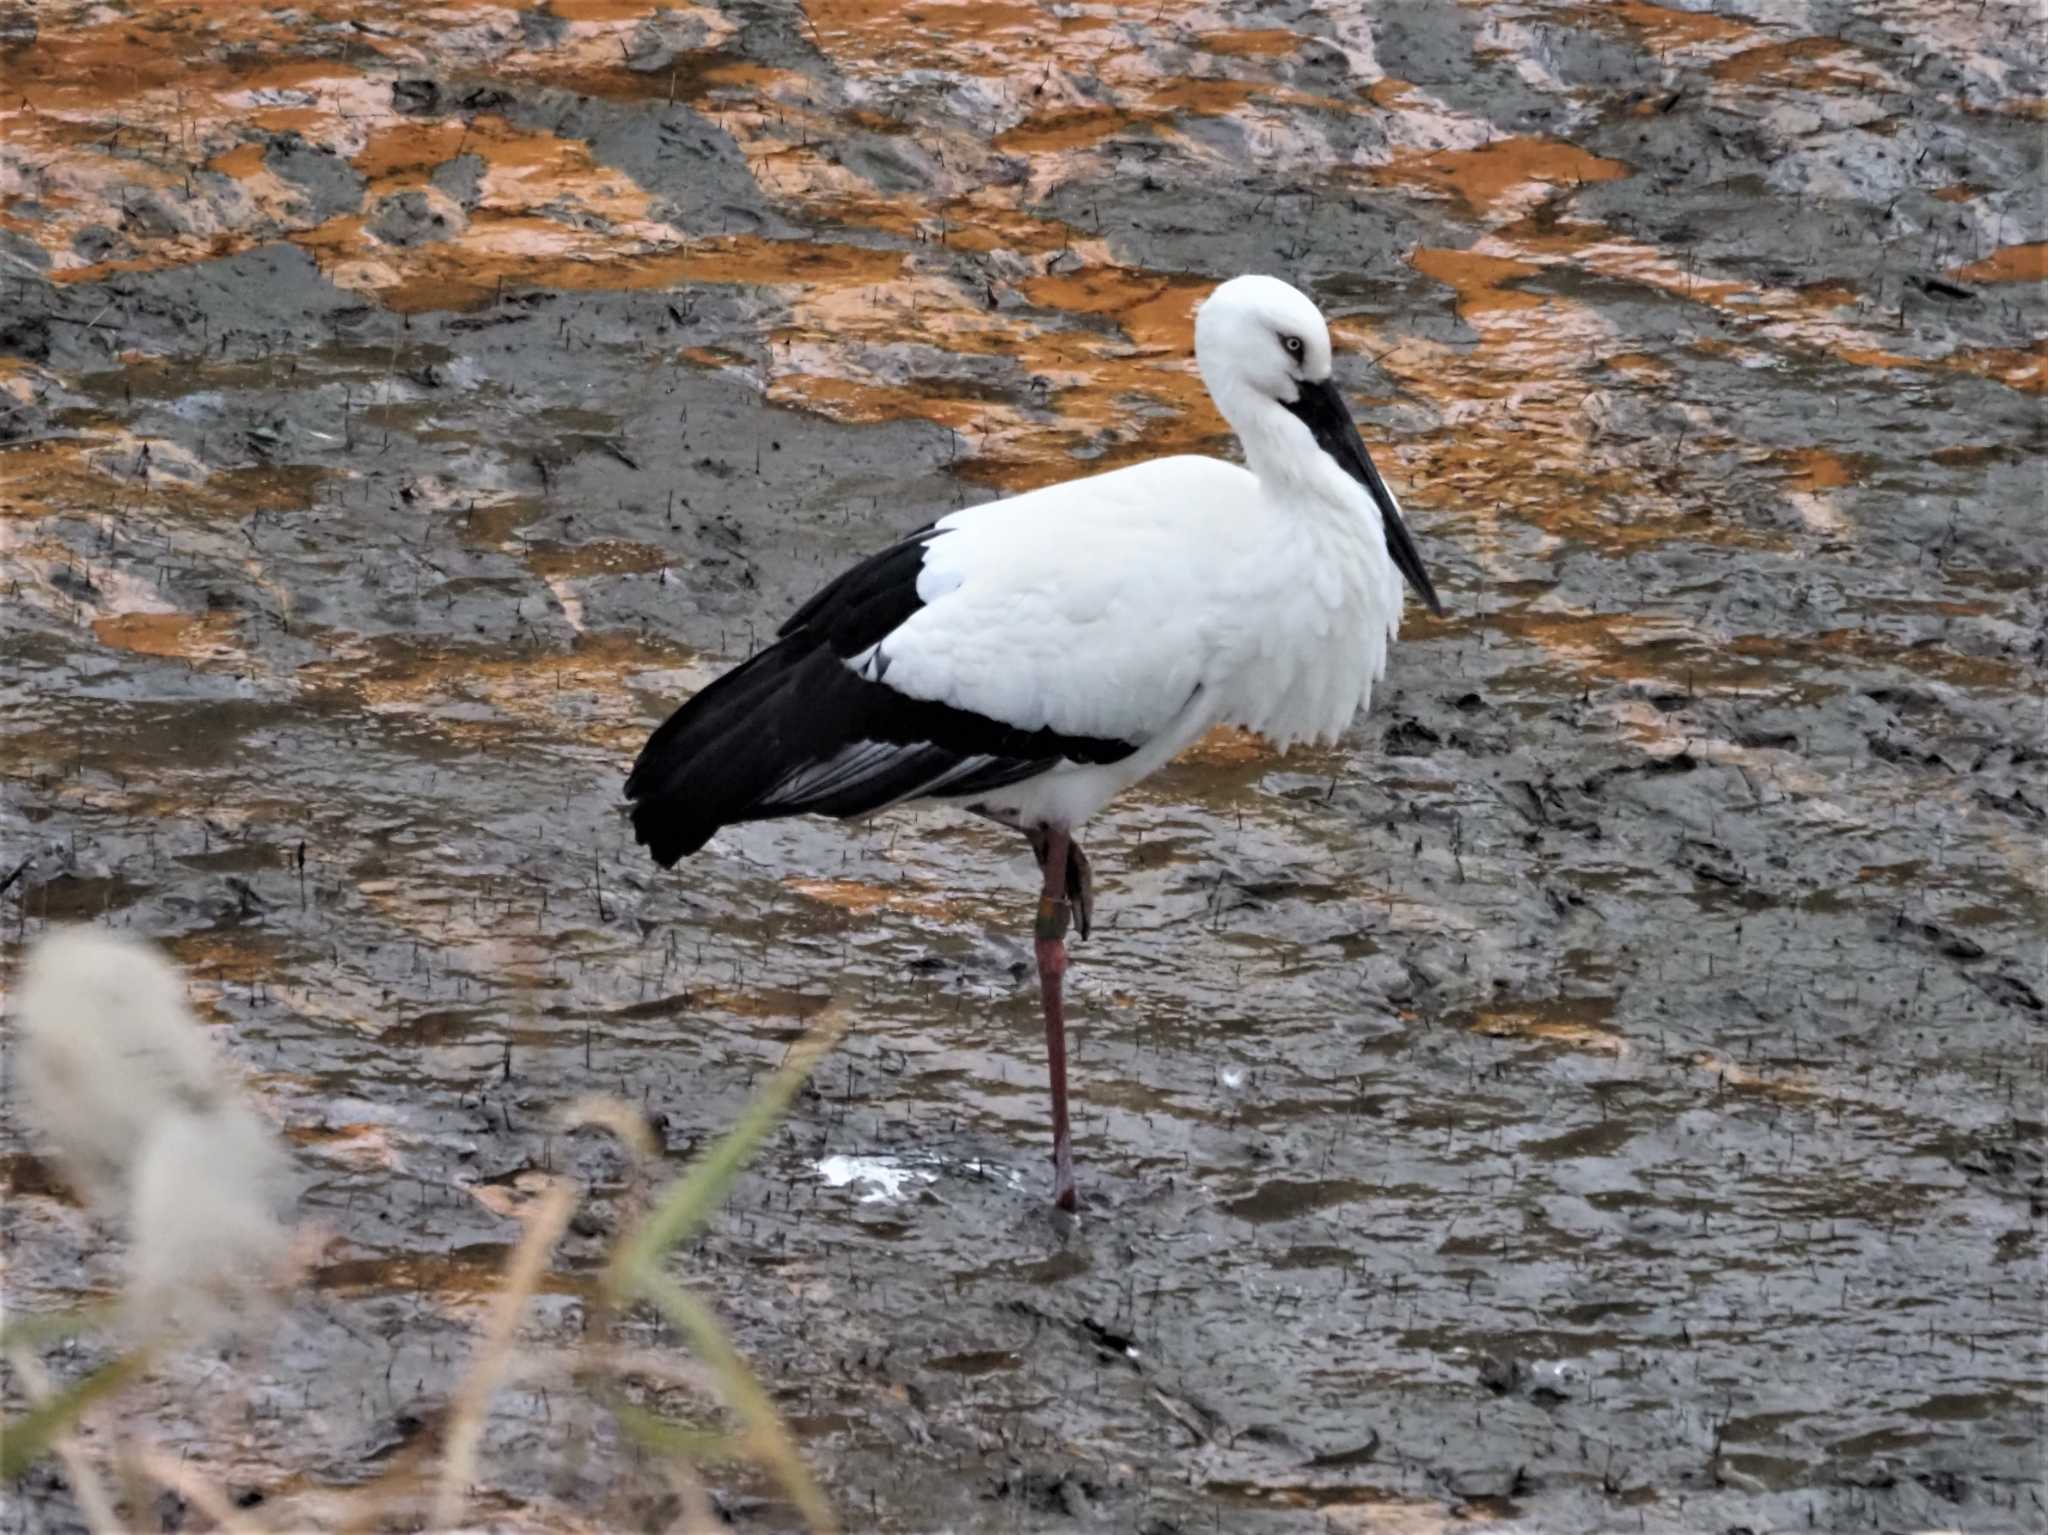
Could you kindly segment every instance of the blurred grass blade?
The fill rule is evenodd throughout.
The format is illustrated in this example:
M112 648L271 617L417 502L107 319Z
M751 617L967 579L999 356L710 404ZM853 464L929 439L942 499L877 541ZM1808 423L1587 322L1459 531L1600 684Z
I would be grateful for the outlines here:
M117 1358L0 1427L0 1481L11 1481L21 1474L50 1444L98 1401L125 1387L147 1370L151 1358L149 1349L138 1349Z
M625 1430L646 1448L656 1453L681 1457L702 1465L737 1458L744 1453L746 1446L741 1438L721 1431L703 1429L676 1422L630 1403L613 1393L607 1395L607 1404Z
M837 1522L769 1397L728 1338L708 1307L662 1271L662 1259L671 1249L698 1231L724 1198L748 1158L782 1120L818 1061L840 1040L845 1024L840 1010L831 1006L821 1015L735 1124L672 1185L638 1229L619 1246L607 1275L606 1288L614 1300L646 1299L688 1340L694 1352L717 1379L726 1400L742 1422L744 1449L771 1471L814 1531L836 1531Z
M227 1535L260 1535L262 1526L240 1514L231 1504L222 1489L209 1482L187 1463L159 1451L145 1450L131 1456L134 1466L145 1475L190 1504Z
M92 1303L61 1312L19 1316L0 1324L0 1354L19 1348L32 1349L113 1323L121 1316L121 1307L118 1300Z
M544 1275L546 1264L577 1203L577 1189L565 1180L552 1187L535 1204L524 1235L508 1261L505 1278L493 1301L471 1370L464 1379L452 1407L446 1445L430 1528L449 1529L458 1523L471 1477L486 1412L513 1348L518 1319Z
M783 1488L815 1531L837 1531L836 1517L809 1472L771 1400L704 1303L664 1274L640 1275L640 1291L686 1339L716 1376L743 1425L746 1450L776 1475Z
M845 1028L842 1012L835 1006L826 1009L733 1127L697 1159L696 1164L672 1185L635 1234L620 1246L607 1283L616 1296L633 1291L630 1276L657 1263L666 1252L700 1228L724 1196L756 1146L777 1126L819 1059L837 1043Z

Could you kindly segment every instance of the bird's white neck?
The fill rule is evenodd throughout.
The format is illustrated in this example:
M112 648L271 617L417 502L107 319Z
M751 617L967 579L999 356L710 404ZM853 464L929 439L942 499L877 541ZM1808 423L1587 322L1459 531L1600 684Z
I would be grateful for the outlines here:
M1210 380L1211 396L1239 439L1247 468L1258 478L1273 505L1293 508L1311 516L1318 513L1347 521L1360 517L1376 536L1380 535L1379 516L1367 493L1320 448L1306 424L1271 397L1235 379Z

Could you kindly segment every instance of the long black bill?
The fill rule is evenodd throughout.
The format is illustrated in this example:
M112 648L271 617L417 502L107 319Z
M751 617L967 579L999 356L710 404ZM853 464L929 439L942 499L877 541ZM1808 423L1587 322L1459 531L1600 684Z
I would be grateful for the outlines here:
M1368 490L1381 513L1387 546L1393 562L1434 614L1442 617L1443 607L1393 495L1384 482L1360 436L1342 396L1333 381L1301 382L1298 398L1286 407L1308 426L1318 447Z

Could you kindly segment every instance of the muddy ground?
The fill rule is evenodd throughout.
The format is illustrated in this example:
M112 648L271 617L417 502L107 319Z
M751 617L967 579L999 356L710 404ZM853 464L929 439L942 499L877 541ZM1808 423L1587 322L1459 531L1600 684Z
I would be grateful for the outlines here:
M534 1316L533 1349L575 1344L626 1181L613 1142L552 1133L550 1114L593 1089L644 1102L678 1167L832 998L854 1030L683 1270L732 1323L851 1527L893 1530L2011 1530L2048 1528L2043 1475L2043 416L2048 377L2048 55L2031 6L1765 0L1719 16L1630 4L954 4L504 5L84 6L1 10L0 867L7 956L57 921L98 920L163 941L292 1143L324 1250L274 1338L167 1368L121 1414L286 1524L334 1523L342 1494L427 1451L487 1291L536 1189L569 1174L594 1190ZM1287 756L1216 737L1092 826L1103 923L1072 972L1083 1214L1053 1215L1023 848L946 812L744 828L669 876L638 856L615 801L642 735L842 562L951 506L1159 452L1228 447L1188 365L1191 302L1244 268L1298 280L1336 317L1344 381L1447 597L1447 619L1412 615L1375 709L1338 750ZM599 1410L559 1385L501 1392L485 1446L493 1515L524 1527L643 1527L666 1516L661 1482ZM2 1127L8 1308L55 1308L116 1282L119 1247L57 1187L10 1117ZM45 1470L0 1499L9 1531L71 1528L70 1498ZM739 1529L791 1523L760 1480L733 1471L719 1491Z

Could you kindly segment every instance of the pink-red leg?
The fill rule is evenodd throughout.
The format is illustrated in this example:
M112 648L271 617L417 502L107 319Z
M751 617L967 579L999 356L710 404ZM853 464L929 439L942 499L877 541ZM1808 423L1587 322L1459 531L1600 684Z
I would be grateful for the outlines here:
M1071 908L1068 893L1070 837L1065 831L1047 828L1032 834L1033 846L1045 873L1035 927L1035 945L1044 1014L1052 1107L1054 1154L1054 1202L1059 1209L1074 1210L1077 1202L1068 1107L1062 979L1067 965L1065 942Z

